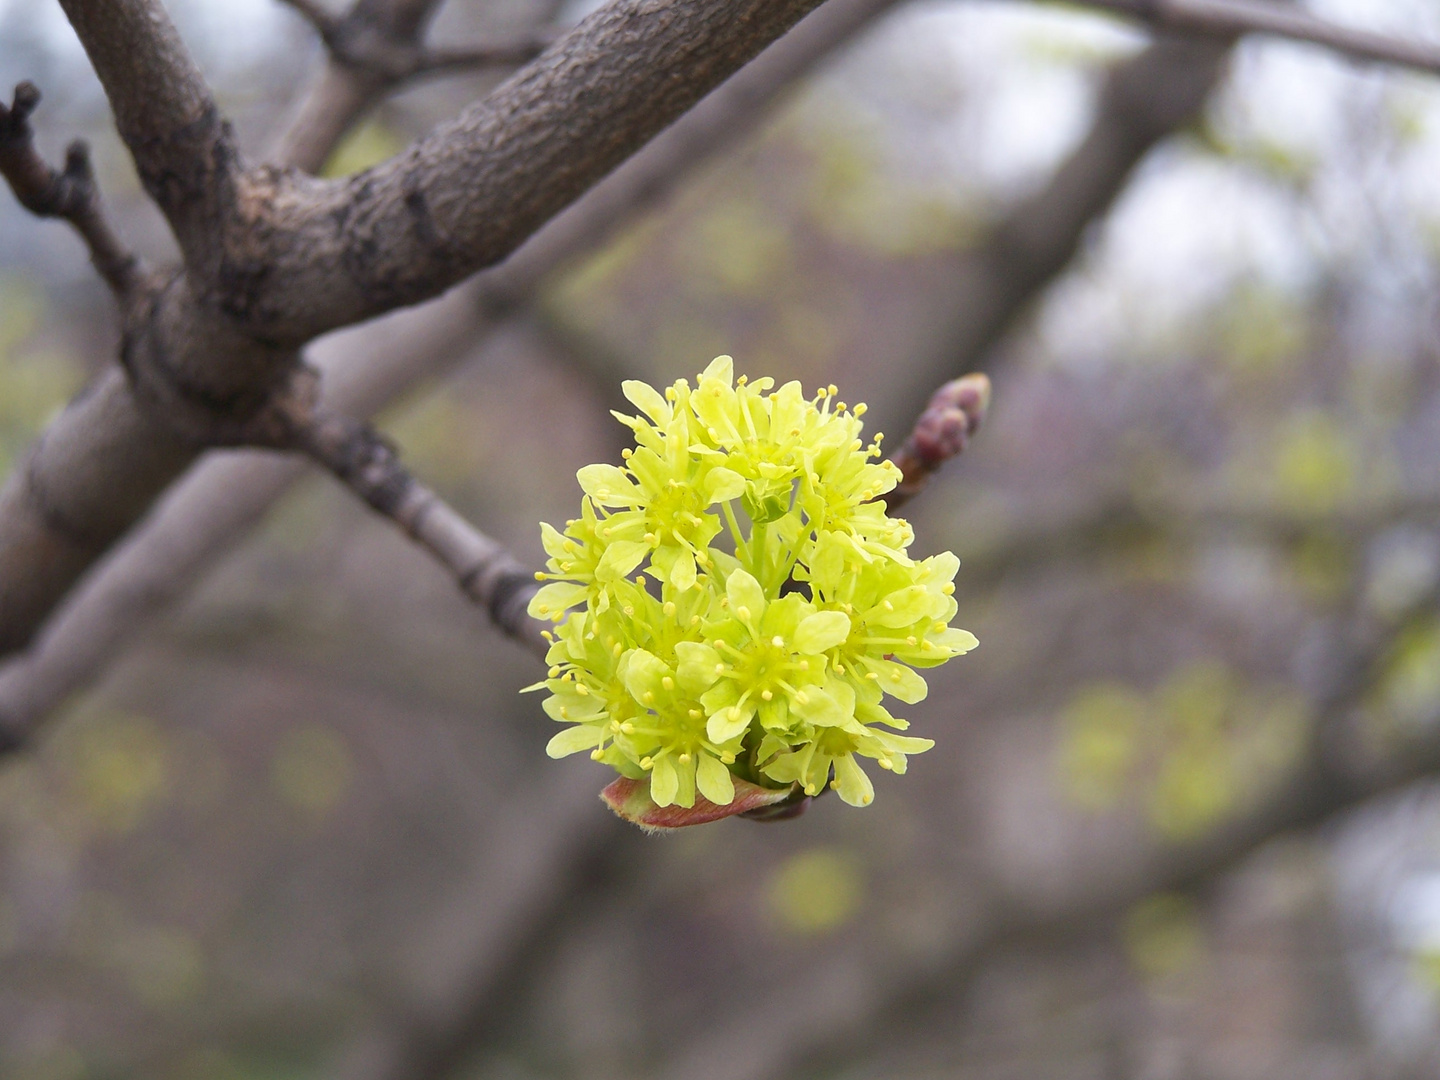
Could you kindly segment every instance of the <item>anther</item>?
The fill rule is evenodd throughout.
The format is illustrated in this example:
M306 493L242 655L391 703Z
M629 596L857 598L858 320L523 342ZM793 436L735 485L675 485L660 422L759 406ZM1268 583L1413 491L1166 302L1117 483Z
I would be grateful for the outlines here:
M767 702L773 700L773 692L768 689L764 689L761 694L762 699Z

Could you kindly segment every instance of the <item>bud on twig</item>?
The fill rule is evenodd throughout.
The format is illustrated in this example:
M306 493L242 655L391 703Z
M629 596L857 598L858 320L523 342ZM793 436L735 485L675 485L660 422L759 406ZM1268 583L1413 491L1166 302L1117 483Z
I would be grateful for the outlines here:
M982 424L990 403L991 385L989 378L982 373L972 373L945 384L936 391L919 417L911 434L890 460L901 470L903 480L884 497L888 510L892 512L922 490L931 475L947 461L963 452L970 438Z

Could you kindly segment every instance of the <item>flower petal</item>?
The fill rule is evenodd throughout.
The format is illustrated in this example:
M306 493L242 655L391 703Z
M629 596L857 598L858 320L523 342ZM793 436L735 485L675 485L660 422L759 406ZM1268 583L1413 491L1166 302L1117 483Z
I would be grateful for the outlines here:
M558 759L583 750L588 750L600 744L604 738L604 729L589 725L581 724L558 732L547 744L546 752L549 757Z
M759 583L750 573L743 569L737 569L728 577L726 589L732 612L743 622L747 620L747 615L742 613L741 608L748 614L748 619L757 622L765 610L766 602L764 593Z
M850 635L851 625L849 617L840 611L822 611L808 616L801 620L794 634L793 646L797 652L809 654L823 653L843 643Z
M730 706L713 714L708 718L706 728L708 737L712 743L723 744L740 735L746 730L754 713L754 706L748 700L745 704Z
M683 550L675 559L669 574L669 581L677 590L686 591L693 587L696 581L696 566L693 554L687 550Z
M663 692L663 679L672 673L666 664L647 650L636 648L627 655L624 677L626 688L637 702L646 705L653 704L655 696ZM646 700L646 694L651 695L650 700Z
M642 500L641 493L623 469L610 464L593 464L577 470L577 479L585 492L599 505L616 507L640 504Z
M651 774L651 797L657 806L663 807L671 805L675 800L679 786L679 776L674 763L668 755L655 759Z
M842 726L853 717L853 711L847 713L836 699L822 688L815 686L806 686L790 698L790 710L806 721L817 726L832 727Z
M700 794L718 806L725 806L733 801L735 794L734 784L729 770L716 758L707 753L701 752L696 763L696 781Z
M656 424L662 427L669 423L672 411L662 394L646 383L636 380L624 380L621 385L622 392L627 399L644 413Z
M568 609L584 602L588 593L587 586L570 582L553 582L539 589L528 605L527 612L532 618L547 620L555 620Z
M709 506L721 501L739 498L746 491L746 481L740 474L726 467L715 467L710 470L705 479L704 489L706 501L705 505Z
M887 693L908 704L914 704L924 699L929 691L924 679L909 666L895 661L867 659L867 663L871 670L879 675L879 686Z
M872 782L850 753L834 758L835 786L843 801L852 806L862 807L872 803L874 794Z
M719 677L717 670L722 664L719 652L710 646L697 642L681 642L676 645L677 668L676 677L682 689L692 695L698 695L712 686Z

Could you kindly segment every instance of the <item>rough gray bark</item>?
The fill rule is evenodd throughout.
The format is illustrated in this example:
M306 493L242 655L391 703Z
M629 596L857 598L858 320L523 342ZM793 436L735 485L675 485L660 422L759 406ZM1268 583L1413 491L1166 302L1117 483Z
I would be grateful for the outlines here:
M95 65L144 183L173 226L186 267L126 310L122 356L128 378L105 377L53 424L0 494L0 655L23 645L84 571L137 520L206 445L269 445L274 429L266 409L305 386L298 348L321 332L438 294L479 268L502 259L534 230L787 29L819 1L623 0L594 14L489 98L385 166L347 181L326 183L271 167L243 171L226 127L157 0L67 1L66 9Z

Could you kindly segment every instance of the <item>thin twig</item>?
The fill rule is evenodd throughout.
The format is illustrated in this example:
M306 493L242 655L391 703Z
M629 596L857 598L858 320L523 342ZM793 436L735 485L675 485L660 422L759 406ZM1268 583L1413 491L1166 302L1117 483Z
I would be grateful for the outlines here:
M1138 19L1160 29L1228 38L1255 32L1319 45L1360 60L1396 65L1440 75L1440 43L1411 41L1333 23L1290 5L1256 3L1251 0L1073 0L1081 6L1107 10Z
M332 14L311 0L281 0L310 23L326 47L328 61L268 155L274 161L313 172L319 169L345 132L374 104L409 80L476 68L519 65L534 58L559 36L555 30L537 29L514 38L483 42L461 49L430 49L422 42L425 28L439 0L416 0L382 9L358 1L343 15Z
M88 145L79 139L69 145L63 171L56 171L46 164L35 149L29 118L42 98L39 89L28 80L16 86L12 105L8 108L0 101L0 169L20 204L37 216L59 218L70 222L85 243L97 270L122 303L146 276L138 258L125 247L105 217L89 156Z
M946 383L935 392L918 418L910 435L890 459L901 471L902 479L896 488L884 497L889 512L893 513L921 491L935 472L947 461L963 452L970 437L976 433L985 419L991 396L991 382L983 373L972 373Z
M433 49L421 50L411 75L427 75L492 66L515 65L525 63L537 56L559 36L555 31L543 29L532 34L519 36L508 40L495 40L456 50Z
M368 424L338 414L319 412L297 434L297 447L326 468L372 508L395 523L451 572L465 595L486 609L496 626L543 658L550 645L539 622L526 614L529 601L539 587L534 574L521 565L499 543L479 532L434 492L417 481L402 464L394 448Z

